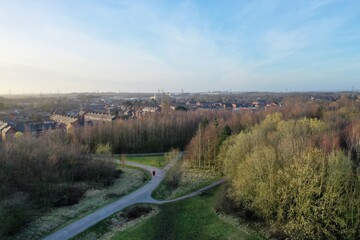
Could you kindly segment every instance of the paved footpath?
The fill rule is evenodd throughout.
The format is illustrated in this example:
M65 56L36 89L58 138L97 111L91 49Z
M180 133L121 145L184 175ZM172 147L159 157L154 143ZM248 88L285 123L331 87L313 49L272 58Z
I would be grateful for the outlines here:
M142 168L150 172L155 171L156 175L152 177L150 181L145 184L144 186L133 192L106 206L101 208L79 220L59 230L44 238L44 240L66 240L71 238L82 232L100 221L129 206L140 203L146 203L161 204L178 201L198 195L202 192L206 190L221 184L226 180L220 180L208 186L182 197L176 199L160 201L152 198L150 194L154 191L164 178L167 170L171 168L174 163L182 156L180 155L163 169L162 169L133 162L127 162L127 165L133 166L137 167Z

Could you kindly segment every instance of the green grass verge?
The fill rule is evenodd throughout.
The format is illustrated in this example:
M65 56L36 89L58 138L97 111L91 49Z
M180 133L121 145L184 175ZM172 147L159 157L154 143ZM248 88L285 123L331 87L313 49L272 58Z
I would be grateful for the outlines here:
M177 198L188 194L199 189L211 184L216 181L224 177L210 170L204 170L189 168L180 160L167 172L164 179L156 189L152 192L152 197L159 200L168 200ZM177 184L173 185L175 181Z
M221 179L223 177L219 176L214 176L216 177L212 177L207 180L189 186L180 190L181 191L176 191L171 198L171 199L175 199L182 196L186 195L198 190L211 184Z
M129 240L150 239L187 239L185 240L194 239L198 240L205 239L261 239L258 234L247 227L233 224L230 223L219 216L213 211L213 207L220 192L220 187L217 187L200 196L183 201L160 206L160 213L157 215L142 222L135 226L124 231L115 233L110 239L116 240L125 239Z
M197 190L207 186L218 180L219 180L223 177L219 176L213 176L209 178L198 182L181 182L180 186L175 189L167 189L166 184L166 177L163 181L152 193L152 197L155 199L162 200L169 200L178 198L191 193Z
M161 155L159 156L126 156L126 161L130 161L135 162L146 165L157 167L165 167L168 162L164 156L165 155Z
M106 220L99 222L101 223L96 224L85 231L79 234L74 237L70 238L72 240L78 240L91 239L95 239L100 236L102 236L111 231L111 226L109 222L111 218L107 218Z
M158 212L158 208L156 206L148 204L137 204L128 207L114 214L100 222L94 225L83 232L70 239L73 240L78 240L107 239L110 237L120 229L125 229L135 225L143 220L152 216ZM132 208L137 208L139 207L148 207L153 210L149 213L145 214L136 219L124 221L124 214Z

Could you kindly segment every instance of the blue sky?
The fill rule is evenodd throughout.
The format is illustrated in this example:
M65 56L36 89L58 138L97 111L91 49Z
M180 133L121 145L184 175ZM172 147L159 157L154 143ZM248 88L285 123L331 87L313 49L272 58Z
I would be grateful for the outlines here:
M360 0L303 0L299 1L279 0L244 1L218 0L179 1L167 0L126 1L64 0L58 1L38 0L34 1L0 0L0 94L13 93L65 92L104 91L132 91L155 92L159 89L170 91L207 91L222 90L243 91L326 91L349 90L353 87L360 91Z

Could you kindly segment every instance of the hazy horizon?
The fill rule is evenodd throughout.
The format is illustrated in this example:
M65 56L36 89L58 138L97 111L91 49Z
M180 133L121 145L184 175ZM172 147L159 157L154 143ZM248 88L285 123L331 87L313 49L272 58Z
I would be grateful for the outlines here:
M360 2L354 0L292 1L228 1L224 2L208 1L48 1L0 1L0 95L19 94L90 92L137 92L152 93L162 89L167 92L204 92L211 91L260 92L346 91L359 90L360 56Z
M84 91L54 92L51 91L47 92L42 91L38 92L13 92L8 90L8 92L0 93L0 96L4 97L13 96L36 96L43 95L41 96L50 95L58 95L81 94L160 94L164 93L179 94L183 92L180 91L158 91L158 89L154 91L140 91L142 90L134 91L122 91L118 92L114 91ZM204 94L211 93L209 94L219 93L224 94L226 93L231 94L254 93L269 93L280 94L303 93L350 93L354 92L356 93L360 93L360 89L352 89L329 90L301 90L297 91L297 90L273 91L266 91L268 90L260 91L252 90L254 91L249 91L243 90L245 91L222 90L202 91L184 91L183 93L190 94Z

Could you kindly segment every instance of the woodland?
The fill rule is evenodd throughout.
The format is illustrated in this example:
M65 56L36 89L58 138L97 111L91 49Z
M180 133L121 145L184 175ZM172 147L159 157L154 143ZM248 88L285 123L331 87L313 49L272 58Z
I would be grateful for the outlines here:
M280 107L276 108L240 112L221 110L178 111L155 114L141 119L127 120L72 129L67 132L57 131L45 134L39 138L22 135L0 144L0 236L10 236L32 219L31 208L57 207L76 204L85 192L78 183L85 182L107 186L122 173L113 161L90 157L97 153L117 154L163 152L176 148L186 151L184 159L188 168L211 171L222 175L229 180L224 192L215 207L216 211L263 224L269 237L281 239L289 238L298 239L355 239L360 237L360 102L356 96L344 95L333 101L323 100L311 100L300 96L285 98Z

